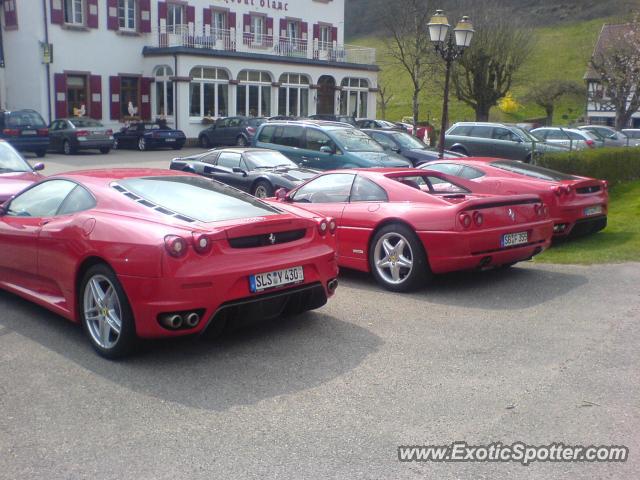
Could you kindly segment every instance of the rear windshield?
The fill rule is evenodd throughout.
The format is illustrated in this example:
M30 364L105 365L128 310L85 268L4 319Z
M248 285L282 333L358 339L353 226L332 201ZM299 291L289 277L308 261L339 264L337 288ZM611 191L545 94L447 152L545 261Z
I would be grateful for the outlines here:
M542 167L537 166L515 161L507 161L501 160L490 163L492 166L503 170L542 180L549 181L574 180L577 178L576 177Z
M41 116L37 112L27 111L17 111L13 112L9 112L6 117L6 126L9 127L46 127L45 123Z
M254 197L220 183L200 177L190 176L163 176L157 177L130 178L116 182L133 193L148 201L174 212L206 223L229 220L276 215L281 211L260 201Z
M267 121L266 118L252 118L248 120L248 125L252 127L257 127L266 122Z
M383 147L373 139L360 130L348 128L340 128L332 131L333 135L336 137L340 144L341 148L347 151L370 152L380 152L384 151Z
M5 142L0 142L0 173L17 172L32 172L31 168L15 150Z
M74 120L70 120L70 122L73 126L77 128L96 127L102 127L101 123L97 121L89 119L72 119Z
M417 175L407 175L390 177L398 182L426 193L447 195L452 194L466 194L471 192L469 190L457 184L436 176L435 175L421 174Z
M401 132L396 133L391 135L403 148L412 149L423 149L427 146L416 138L411 135Z

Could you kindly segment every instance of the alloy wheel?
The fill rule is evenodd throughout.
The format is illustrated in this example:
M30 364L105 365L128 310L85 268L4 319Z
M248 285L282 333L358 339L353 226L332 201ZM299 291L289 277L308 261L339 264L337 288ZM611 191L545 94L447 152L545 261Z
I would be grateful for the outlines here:
M105 349L110 349L114 347L119 340L122 329L122 309L117 291L111 281L104 275L96 274L89 279L84 291L83 306L84 317L88 331L92 339L96 344Z
M263 199L268 197L268 193L266 187L263 185L258 185L255 190L254 192L254 196L258 198Z
M144 137L141 137L138 142L138 148L140 151L144 151L146 148L146 142Z
M414 256L409 242L404 236L396 232L389 232L378 239L374 251L374 264L377 272L384 281L394 285L402 284L410 275L413 269L413 262Z

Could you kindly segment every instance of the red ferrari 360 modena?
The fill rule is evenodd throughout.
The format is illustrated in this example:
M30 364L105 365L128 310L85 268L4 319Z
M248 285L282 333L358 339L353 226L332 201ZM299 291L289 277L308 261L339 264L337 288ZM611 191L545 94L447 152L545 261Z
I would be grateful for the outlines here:
M445 174L414 169L355 169L329 172L315 178L286 194L281 190L277 192L277 204L292 203L324 216L331 216L337 220L338 262L340 266L373 273L379 283L391 291L406 291L422 285L435 273L511 265L537 255L550 245L553 225L548 216L548 210L537 195L493 196L472 193L468 180L454 180Z
M190 174L165 170L122 169L71 173L47 178L24 191L1 207L0 218L0 287L30 300L83 325L93 346L105 357L118 357L130 352L137 338L169 337L202 332L209 326L217 330L228 321L270 318L285 313L297 313L321 307L336 290L335 221L286 205L271 205L223 184Z
M549 208L551 217L554 221L554 236L562 237L583 235L598 232L607 226L608 198L608 187L606 181L566 174L545 168L516 161L491 158L461 158L459 159L431 162L421 168L438 171L457 177L466 179L472 182L474 192L493 194L538 194Z

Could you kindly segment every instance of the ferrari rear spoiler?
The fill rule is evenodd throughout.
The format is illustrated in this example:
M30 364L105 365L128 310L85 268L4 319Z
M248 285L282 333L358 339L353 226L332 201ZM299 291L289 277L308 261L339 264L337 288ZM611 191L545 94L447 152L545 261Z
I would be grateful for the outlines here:
M461 207L460 211L474 210L478 210L494 208L510 206L541 203L542 201L539 196L525 195L497 195L488 198L480 199L472 199L460 203L459 206Z

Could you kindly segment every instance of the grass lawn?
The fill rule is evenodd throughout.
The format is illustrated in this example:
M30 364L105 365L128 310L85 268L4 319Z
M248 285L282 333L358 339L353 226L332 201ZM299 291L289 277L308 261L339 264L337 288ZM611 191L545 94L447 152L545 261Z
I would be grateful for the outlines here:
M632 261L640 261L640 180L616 186L610 193L610 204L607 228L597 234L557 244L536 258L535 262L544 263L577 264L610 263Z
M620 19L608 18L539 28L535 30L535 45L532 56L519 72L511 92L519 104L532 84L540 81L554 79L564 79L584 83L582 79L599 33L604 23L614 23ZM394 94L387 111L387 119L392 120L399 120L402 116L411 115L411 104L412 88L407 74L392 63L388 56L382 38L371 36L348 40L352 43L377 49L378 62L381 68L380 85L384 85ZM434 81L429 83L421 98L421 120L428 119L439 126L442 106L442 83ZM585 98L567 98L559 104L554 116L554 122L558 124L566 124L584 115ZM493 121L516 122L526 119L544 117L545 113L541 108L531 104L525 104L513 115L501 112L498 108L492 108L490 116ZM468 106L456 100L454 92L451 96L450 116L451 122L475 119L474 113Z

